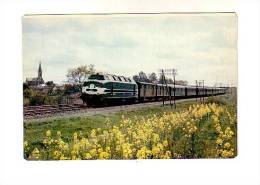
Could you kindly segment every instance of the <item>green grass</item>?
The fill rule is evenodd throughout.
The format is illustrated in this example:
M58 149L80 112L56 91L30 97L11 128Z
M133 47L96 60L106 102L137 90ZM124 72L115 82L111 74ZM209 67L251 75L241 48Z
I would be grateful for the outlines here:
M129 111L122 111L117 113L111 114L90 116L86 117L61 118L48 121L38 122L32 122L24 124L24 140L36 145L39 145L45 136L45 132L48 130L52 130L54 132L58 131L58 130L62 132L62 137L65 141L72 137L74 132L77 132L81 131L84 135L88 135L91 129L96 128L104 128L107 126L105 123L108 118L112 125L116 125L121 119L124 114L125 118L137 119L143 117L149 117L154 114L159 116L165 112L174 111L180 111L188 107L192 104L197 102L195 101L187 101L185 102L177 102L177 109L172 109L169 105L162 107L163 106L158 106L147 108L142 108L137 110ZM234 102L235 104L236 99L226 95L227 96L207 98L206 102L215 102L221 104L226 104L234 107Z
M81 131L84 133L88 133L91 129L96 128L102 128L106 127L105 121L109 119L112 125L116 125L121 120L122 116L132 119L136 117L148 117L154 114L160 115L164 112L173 111L169 106L162 107L158 106L156 107L148 108L144 108L132 111L121 111L117 113L104 115L97 115L85 117L63 118L53 120L49 121L39 122L32 122L24 124L24 132L25 140L31 140L36 142L41 141L44 137L45 132L48 130L56 131L60 130L64 138L71 137L74 132ZM188 107L183 104L179 108L178 106L178 110L181 110L184 106Z

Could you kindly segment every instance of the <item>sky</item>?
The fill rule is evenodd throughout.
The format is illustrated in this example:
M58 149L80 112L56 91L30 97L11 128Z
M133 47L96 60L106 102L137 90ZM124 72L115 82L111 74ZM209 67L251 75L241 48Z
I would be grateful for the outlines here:
M22 20L23 32L23 78L25 82L26 77L36 77L39 61L42 64L43 76L44 81L53 81L56 83L61 83L67 80L66 75L69 68L85 65L94 64L96 70L107 73L126 76L132 76L143 70L147 75L152 72L159 73L159 69L177 69L177 73L176 80L186 80L190 84L194 84L196 80L204 80L206 85L215 85L215 83L220 83L237 86L237 18L235 14L231 13L209 14L130 14L98 15L44 15L24 16Z

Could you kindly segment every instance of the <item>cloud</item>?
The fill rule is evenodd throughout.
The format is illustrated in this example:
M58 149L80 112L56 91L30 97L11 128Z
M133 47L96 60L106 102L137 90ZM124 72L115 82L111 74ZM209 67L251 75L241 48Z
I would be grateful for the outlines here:
M131 76L142 70L148 73L156 72L161 68L178 68L178 78L192 82L197 79L204 79L209 84L213 84L217 78L225 83L237 83L237 67L236 54L237 24L235 14L188 14L184 15L174 14L166 14L164 15L146 15L86 16L32 16L23 19L23 51L24 77L32 76L36 76L38 61L42 61L44 78L47 80L53 80L59 82L66 80L66 72L69 68L80 65L94 64L97 69L103 71L123 75Z

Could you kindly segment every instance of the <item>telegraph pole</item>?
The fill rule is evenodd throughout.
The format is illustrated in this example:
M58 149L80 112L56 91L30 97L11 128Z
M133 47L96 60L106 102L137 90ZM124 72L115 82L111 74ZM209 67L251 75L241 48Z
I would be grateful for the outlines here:
M175 85L176 83L175 78L177 74L177 70L176 69L172 69L172 73L174 80L174 108L176 108L176 101L175 94L176 90Z
M196 101L197 103L197 98L199 93L197 95L197 92L199 92L198 90L198 81L196 80Z
M162 85L164 84L164 70L162 68L161 73ZM164 86L163 88L163 108L164 106Z
M203 90L203 102L204 104L205 91L204 80L202 80Z
M196 102L197 100L197 96L199 96L199 99L200 103L204 103L205 90L204 81L205 80L196 80L196 93L197 91L196 96ZM200 88L202 88L202 92L200 95Z
M164 70L162 70L164 69L160 70L162 82L162 84L163 86L165 82L166 88L166 96L168 92L169 95L170 97L170 104L172 108L171 97L171 96L168 90L168 87L166 79ZM163 88L163 107L164 105L164 100L165 99L164 92L164 85Z
M168 96L169 94L171 108L172 108L172 104L171 102L172 96L171 92L168 91L168 87L167 82L165 76L166 75L174 76L173 77L174 83L173 92L174 100L173 98L174 102L174 108L176 108L176 103L175 99L176 101L175 94L176 90L175 85L176 81L175 81L177 73L177 70L175 69L161 69L160 72L162 76L161 76L163 81L165 81L166 87L166 92L168 92ZM163 100L163 104L164 106L164 102Z

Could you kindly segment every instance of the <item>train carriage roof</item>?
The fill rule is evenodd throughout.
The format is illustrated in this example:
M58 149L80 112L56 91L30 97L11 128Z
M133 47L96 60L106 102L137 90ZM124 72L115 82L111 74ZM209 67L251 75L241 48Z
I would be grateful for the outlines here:
M124 83L136 84L134 80L132 80L134 79L130 77L120 76L111 74L107 74L95 73L97 74L93 74L89 76L88 80L95 80L105 82L112 82L110 81Z

